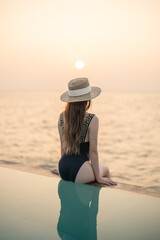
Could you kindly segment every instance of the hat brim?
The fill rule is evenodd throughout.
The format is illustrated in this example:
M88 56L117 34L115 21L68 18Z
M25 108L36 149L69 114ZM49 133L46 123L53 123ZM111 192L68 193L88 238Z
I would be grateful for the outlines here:
M80 96L69 96L68 91L64 92L61 96L61 98L60 96L61 101L66 102L78 102L90 100L97 97L101 92L101 89L98 87L92 86L91 88L91 92L88 93Z

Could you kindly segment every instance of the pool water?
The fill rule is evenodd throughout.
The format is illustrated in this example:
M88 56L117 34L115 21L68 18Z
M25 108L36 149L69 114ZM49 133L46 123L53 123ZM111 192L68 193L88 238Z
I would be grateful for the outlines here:
M0 225L1 239L6 240L18 240L37 239L56 240L60 239L75 240L114 239L134 239L147 240L160 239L160 231L159 227L160 217L160 199L149 196L128 192L108 187L107 188L92 186L85 184L76 184L71 182L67 182L54 177L49 177L21 171L0 167L1 179L0 184L1 196L0 201L1 205L0 212Z

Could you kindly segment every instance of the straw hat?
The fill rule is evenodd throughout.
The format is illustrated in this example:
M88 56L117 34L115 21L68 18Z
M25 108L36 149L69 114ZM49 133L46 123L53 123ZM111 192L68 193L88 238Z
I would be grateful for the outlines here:
M64 102L77 102L90 100L96 97L101 93L101 89L99 87L91 86L90 85L88 79L89 78L78 78L71 80L68 84L68 91L64 92L61 96L60 99Z

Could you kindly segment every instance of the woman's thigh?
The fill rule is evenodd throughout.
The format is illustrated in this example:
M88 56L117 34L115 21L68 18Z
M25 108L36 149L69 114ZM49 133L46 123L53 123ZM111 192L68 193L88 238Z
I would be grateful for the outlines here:
M94 182L95 180L95 178L92 166L90 162L89 161L85 161L84 163L79 170L76 176L75 182L78 183L85 183Z

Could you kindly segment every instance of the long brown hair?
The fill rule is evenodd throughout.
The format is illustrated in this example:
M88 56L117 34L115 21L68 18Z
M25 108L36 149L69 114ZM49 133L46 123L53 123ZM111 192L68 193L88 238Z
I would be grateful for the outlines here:
M75 102L71 103L67 103L64 113L64 125L63 144L63 150L68 154L79 154L80 150L80 140L81 132L82 130L86 112L89 108L91 104L91 100L87 100L89 101Z

